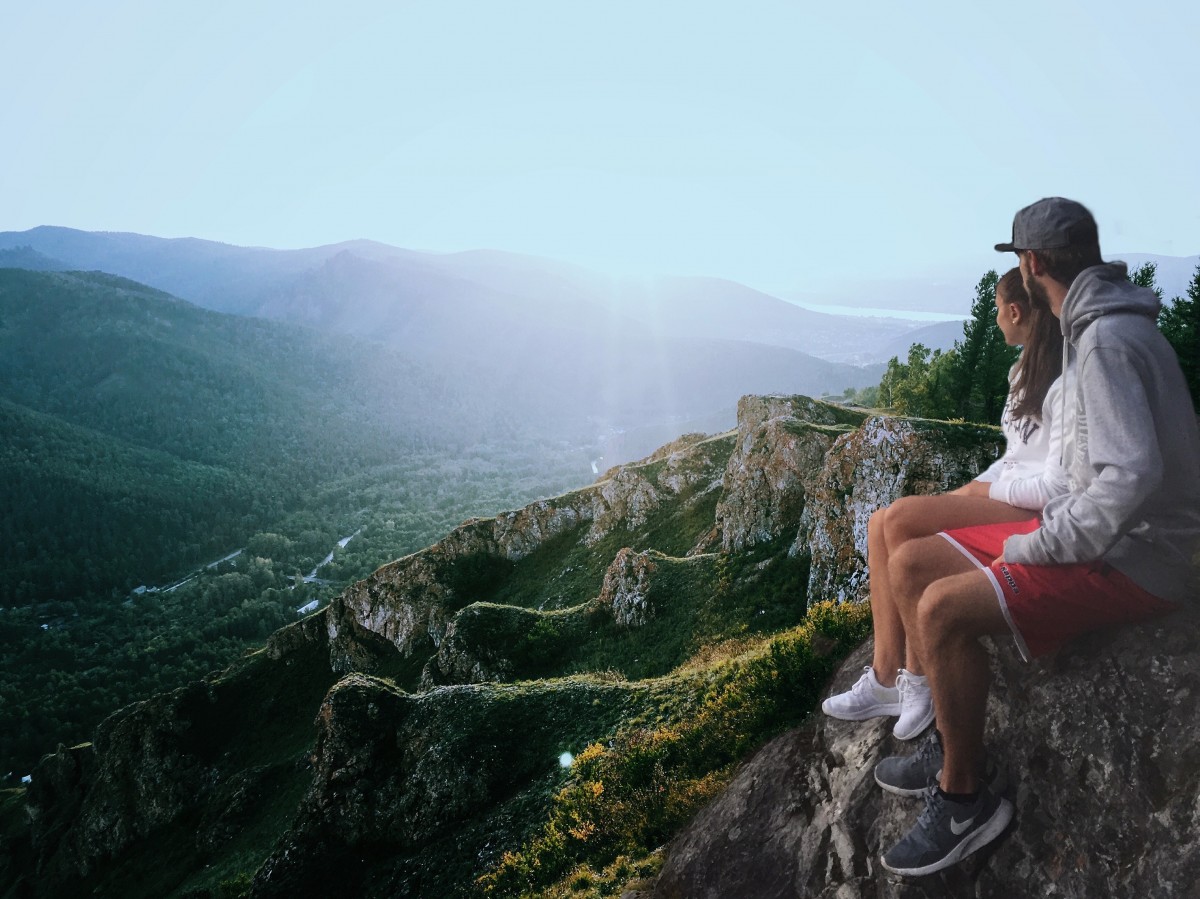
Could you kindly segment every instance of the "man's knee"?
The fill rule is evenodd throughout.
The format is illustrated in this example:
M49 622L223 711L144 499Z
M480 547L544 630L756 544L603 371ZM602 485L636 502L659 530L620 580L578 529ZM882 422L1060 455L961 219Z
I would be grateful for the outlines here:
M927 651L932 652L958 638L965 637L963 622L957 612L961 608L943 582L934 582L927 587L919 599L917 609L917 623L923 637Z
M934 653L944 648L953 648L987 635L1002 634L1008 632L1008 625L987 576L980 571L935 580L928 585L919 598L913 625L918 628L927 652Z

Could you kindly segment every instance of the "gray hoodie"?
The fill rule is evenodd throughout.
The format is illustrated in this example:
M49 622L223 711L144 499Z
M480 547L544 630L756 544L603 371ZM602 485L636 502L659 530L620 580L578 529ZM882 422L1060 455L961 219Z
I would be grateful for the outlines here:
M1003 557L1015 563L1044 565L1105 560L1153 595L1175 602L1193 598L1194 557L1200 546L1200 435L1190 396L1175 354L1155 324L1160 303L1153 292L1130 283L1122 262L1085 269L1070 286L1060 314L1068 354L1076 358L1075 369L1073 458L1063 460L1070 478L1070 491L1045 505L1043 525L1033 533L1008 537Z

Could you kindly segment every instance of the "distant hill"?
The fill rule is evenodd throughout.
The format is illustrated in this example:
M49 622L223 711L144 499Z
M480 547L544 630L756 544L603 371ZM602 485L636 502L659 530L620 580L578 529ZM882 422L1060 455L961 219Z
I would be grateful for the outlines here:
M1200 265L1200 255L1184 257L1176 257L1153 254L1130 253L1115 255L1109 258L1126 262L1132 270L1150 261L1156 265L1156 283L1163 291L1163 302L1168 303L1176 297L1186 296L1187 288L1195 274L1197 266Z
M58 260L39 252L28 246L18 246L0 250L0 268L17 268L38 271L60 271L67 270L71 267Z
M950 321L925 325L901 337L895 338L885 345L890 358L894 356L904 360L907 356L908 350L913 344L920 343L931 349L950 350L956 342L963 339L963 323L958 321Z
M102 270L141 281L214 310L285 321L387 344L473 397L514 418L562 431L569 419L601 431L705 416L734 406L739 396L753 392L827 393L876 382L882 369L829 362L802 351L805 346L831 347L838 340L855 346L841 355L861 357L871 324L857 320L863 340L836 317L813 313L739 285L710 279L618 283L567 265L489 251L440 255L403 250L363 240L295 252L237 247L191 239L169 240L130 234L89 233L62 228L42 227L0 236L0 246L25 247L76 268Z
M0 269L0 505L7 510L0 531L0 596L27 600L121 587L132 570L144 577L164 576L219 549L295 505L298 496L342 472L391 462L418 447L459 445L493 432L501 418L413 363L379 347L367 355L355 341L276 323L216 314L139 284L106 274L50 273Z
M5 498L25 510L6 519L3 582L34 598L64 584L54 568L81 531L112 537L93 554L126 560L140 539L155 564L82 566L70 590L108 589L116 571L137 567L144 577L172 571L293 506L298 496L335 476L393 463L416 451L454 456L481 442L570 447L607 467L700 423L715 430L732 425L732 412L713 417L714 408L734 409L741 394L806 389L823 393L878 381L879 371L830 363L787 349L726 340L660 339L629 319L610 319L604 328L520 321L510 309L467 294L455 317L439 315L432 300L400 307L338 304L337 283L394 284L395 272L370 260L340 255L326 262L340 277L310 279L314 329L261 319L219 314L113 274L0 269L0 400L6 401L6 427L0 441L7 477ZM125 524L104 523L105 498L95 487L106 479L155 494L159 506L144 509ZM364 334L408 330L412 354L336 332L354 329ZM88 447L94 466L76 465L73 447ZM59 515L70 495L80 497L76 517ZM330 326L326 316L344 313L344 329ZM85 475L95 481L75 490Z
M619 320L634 319L660 339L687 337L731 339L790 348L829 360L856 363L885 361L877 345L913 328L912 321L839 316L813 312L736 283L712 278L611 279L575 266L527 256L484 250L450 254L420 253L360 239L301 251L238 247L195 239L165 239L133 234L85 232L45 225L25 232L0 233L0 247L27 247L76 269L108 271L149 284L213 310L313 324L389 341L408 352L421 335L420 324L434 324L435 331L472 326L485 333L498 320L511 326L566 325L619 327ZM370 330L372 321L388 325L381 333Z

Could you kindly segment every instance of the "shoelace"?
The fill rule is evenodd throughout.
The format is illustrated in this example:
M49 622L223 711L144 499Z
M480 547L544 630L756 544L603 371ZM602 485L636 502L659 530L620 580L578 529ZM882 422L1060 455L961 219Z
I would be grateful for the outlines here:
M917 827L927 834L935 833L946 813L946 805L939 793L936 783L932 783L927 787L925 797L926 801L925 806L918 818Z
M913 674L907 673L897 673L896 685L900 694L900 701L903 703L908 695L916 689L919 689L915 681L912 680Z
M872 670L871 666L864 666L864 675L853 685L852 692L856 694L866 692L872 690L869 674Z

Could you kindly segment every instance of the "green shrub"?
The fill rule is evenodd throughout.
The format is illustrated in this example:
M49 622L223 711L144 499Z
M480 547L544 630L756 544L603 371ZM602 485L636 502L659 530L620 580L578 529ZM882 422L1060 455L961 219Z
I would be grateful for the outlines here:
M498 864L478 881L485 894L496 897L525 895L549 888L570 876L573 890L584 887L581 871L600 870L622 856L644 857L648 848L662 844L724 787L735 763L771 736L797 721L811 707L840 658L867 635L871 613L866 605L822 603L810 609L804 623L742 656L692 676L678 675L678 689L693 694L667 723L622 729L608 745L594 743L575 758L569 782L554 797L550 816L541 830L518 851L505 853Z

